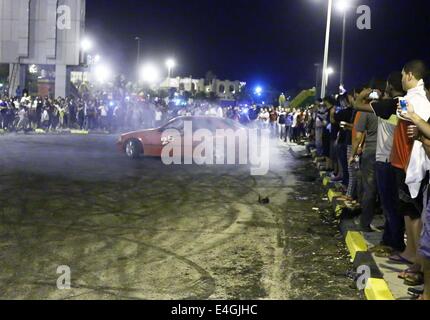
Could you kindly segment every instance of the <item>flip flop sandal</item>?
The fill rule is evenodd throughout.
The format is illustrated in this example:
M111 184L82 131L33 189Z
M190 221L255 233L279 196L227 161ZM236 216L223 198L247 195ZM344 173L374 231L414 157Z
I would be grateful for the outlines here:
M409 274L404 280L404 284L408 286L419 286L424 284L424 276L422 272L414 274Z
M378 251L380 252L376 252L373 254L377 257L382 258L388 258L392 255L393 251Z
M404 264L413 265L414 263L410 261L405 258L404 258L399 254L397 254L390 257L389 256L389 261L393 263L402 264Z
M404 280L409 276L407 275L413 275L418 273L422 273L421 272L420 270L415 270L411 268L409 268L404 271L398 274L398 278Z
M382 245L378 245L369 249L369 252L374 253L388 252L389 250L391 253L390 257L391 256L395 254L394 250L390 247Z

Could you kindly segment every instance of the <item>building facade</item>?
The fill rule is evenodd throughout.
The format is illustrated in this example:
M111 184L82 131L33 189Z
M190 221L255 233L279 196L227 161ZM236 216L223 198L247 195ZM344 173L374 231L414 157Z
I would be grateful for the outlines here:
M225 80L214 79L209 82L205 79L193 79L192 77L186 78L182 78L178 77L176 78L168 78L160 84L160 89L169 89L173 88L180 92L181 91L196 93L203 92L207 94L212 92L216 94L221 100L234 100L236 93L238 93L246 86L246 82Z
M64 97L67 93L67 88L70 81L70 67L79 66L83 59L80 44L85 31L85 16L86 0L0 0L0 63L9 64L9 94L14 95L18 86L25 89L29 70L52 70L54 74L54 95Z

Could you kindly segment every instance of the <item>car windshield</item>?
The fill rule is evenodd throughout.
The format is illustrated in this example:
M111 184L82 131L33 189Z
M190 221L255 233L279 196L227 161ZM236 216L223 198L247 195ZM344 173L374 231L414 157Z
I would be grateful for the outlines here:
M164 130L175 129L179 131L182 131L184 127L184 123L183 119L174 119L168 123L163 127L160 129Z

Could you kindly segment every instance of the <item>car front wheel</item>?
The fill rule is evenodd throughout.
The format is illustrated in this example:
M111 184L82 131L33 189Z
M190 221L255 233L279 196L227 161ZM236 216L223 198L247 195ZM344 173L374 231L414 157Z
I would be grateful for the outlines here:
M125 151L127 156L132 159L137 159L141 156L142 150L142 149L139 142L134 140L131 140L126 143Z

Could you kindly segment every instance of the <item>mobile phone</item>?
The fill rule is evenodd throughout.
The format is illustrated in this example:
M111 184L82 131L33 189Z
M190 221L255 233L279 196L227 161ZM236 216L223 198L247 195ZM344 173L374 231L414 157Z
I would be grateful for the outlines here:
M379 100L379 95L377 91L373 91L369 96L370 99L373 100Z
M407 101L403 98L399 98L399 102L401 109L401 114L406 114L408 113L407 106Z

